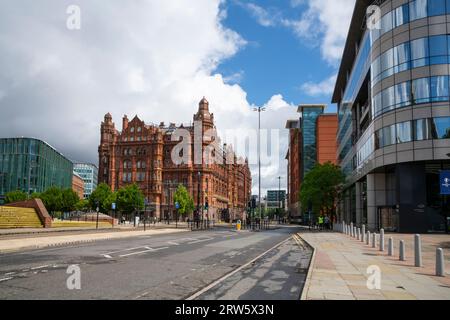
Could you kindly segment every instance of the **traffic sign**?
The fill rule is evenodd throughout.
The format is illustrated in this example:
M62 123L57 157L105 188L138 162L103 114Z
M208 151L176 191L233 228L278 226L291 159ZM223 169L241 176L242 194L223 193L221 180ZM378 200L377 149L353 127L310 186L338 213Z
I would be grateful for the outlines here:
M175 202L175 208L178 209L180 208L180 206L179 202Z
M440 185L441 195L450 195L450 171L446 170L448 171L441 171L440 176Z
M112 206L112 210L115 210L116 208L116 203L112 203L111 208Z

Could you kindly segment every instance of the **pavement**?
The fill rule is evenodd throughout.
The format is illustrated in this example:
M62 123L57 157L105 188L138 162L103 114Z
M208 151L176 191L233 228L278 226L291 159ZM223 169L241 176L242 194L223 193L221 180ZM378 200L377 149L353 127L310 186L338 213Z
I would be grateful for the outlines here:
M299 227L284 227L273 230L260 232L232 231L228 228L218 228L214 230L197 232L182 231L162 234L160 231L134 232L132 237L97 240L93 242L67 245L59 247L34 250L23 250L16 252L0 254L0 299L119 299L181 300L187 298L211 284L259 257L278 244L285 241L299 231ZM275 283L284 288L292 288L294 284L286 283L295 278L295 270L292 259L298 258L298 252L289 253L289 248L280 246L280 250L273 253L278 259L267 257L275 263L291 263L280 270L287 274L276 274L270 269L252 285L249 291L255 299L268 296L264 289L272 288L272 299L281 293L271 285ZM72 290L67 285L71 277L70 271L73 266L79 266L81 288ZM126 232L115 232L120 235ZM298 295L298 290L292 294ZM265 295L258 296L258 292Z
M423 267L419 268L414 267L413 245L413 235L399 234L385 234L386 251L382 252L378 248L373 248L354 238L337 232L314 232L303 231L300 236L315 249L307 281L301 298L308 300L450 300L450 235L422 235ZM446 277L435 277L435 251L437 246L443 248L446 262ZM378 266L381 272L381 285L379 289L375 288L371 290L367 284L368 279L374 280L367 268L371 266ZM398 254L398 242L401 239L405 241L406 249L406 261L399 261ZM387 245L389 237L394 238L394 257L387 256Z

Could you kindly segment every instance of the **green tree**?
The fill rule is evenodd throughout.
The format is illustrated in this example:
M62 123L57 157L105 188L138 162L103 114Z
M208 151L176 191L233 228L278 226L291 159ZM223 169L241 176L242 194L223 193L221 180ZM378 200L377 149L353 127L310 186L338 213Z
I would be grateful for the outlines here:
M78 194L74 191L72 189L68 188L61 191L62 203L61 207L61 211L66 212L70 212L75 210L75 208L76 204L80 201Z
M5 196L5 202L6 204L11 203L23 201L27 200L27 194L24 192L20 190L15 190L17 191L12 191L7 193Z
M141 190L136 184L132 184L122 188L118 190L116 198L117 206L118 210L124 213L131 213L137 210L144 210L144 196Z
M31 195L31 199L40 199L41 197L41 193L37 192L33 192Z
M108 204L107 199L111 196L112 192L110 186L104 183L100 183L97 187L92 193L89 198L89 203L90 207L94 210L96 210L98 204L101 213L108 213L111 208Z
M345 181L345 177L339 167L329 162L322 164L316 164L312 170L306 174L301 186L300 198L303 208L308 208L310 204L314 213L319 214L326 214L330 216L334 214L335 205L338 194L338 187Z
M40 197L44 204L46 208L51 214L52 217L54 217L56 211L61 211L63 207L63 200L62 191L60 188L56 187L51 187L41 194L41 197Z
M76 203L75 208L78 211L86 212L90 209L89 202L87 199L81 199Z
M192 198L185 187L185 186L180 184L177 188L177 189L174 195L174 202L179 204L178 213L182 216L184 216L190 213L194 210L194 202Z

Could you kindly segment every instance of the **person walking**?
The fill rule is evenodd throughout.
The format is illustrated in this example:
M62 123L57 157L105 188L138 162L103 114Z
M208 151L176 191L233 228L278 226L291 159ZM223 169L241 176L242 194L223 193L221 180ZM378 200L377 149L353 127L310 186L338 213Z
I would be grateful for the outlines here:
M319 216L318 221L319 226L319 230L323 230L323 225L324 221L323 216Z
M326 215L324 219L325 227L326 230L330 230L330 220L328 216Z

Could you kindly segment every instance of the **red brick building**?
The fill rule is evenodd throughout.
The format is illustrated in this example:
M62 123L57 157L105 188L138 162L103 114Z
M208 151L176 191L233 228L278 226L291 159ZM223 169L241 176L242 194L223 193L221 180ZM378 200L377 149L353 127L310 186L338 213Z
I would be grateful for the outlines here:
M247 159L238 158L230 147L220 143L220 139L215 133L214 114L209 113L209 102L204 98L200 101L198 112L193 116L194 124L177 126L172 123L167 127L163 122L158 126L146 124L136 116L130 122L126 116L123 117L121 133L117 130L110 114L106 114L101 125L101 142L99 148L99 181L109 184L114 191L133 182L141 188L149 204L148 210L158 218L175 218L173 199L173 195L178 185L183 184L193 198L196 207L204 208L199 212L206 218L217 220L245 219L245 210L251 196L251 176ZM180 148L180 140L186 143L184 148ZM174 161L175 157L184 161ZM218 160L209 163L211 159Z
M287 182L288 190L287 201L289 216L294 219L300 215L300 205L299 196L301 181L301 174L302 170L301 165L301 152L302 148L301 145L302 141L301 137L300 122L299 120L288 120L286 126L289 131L289 148L285 159L288 161L287 172Z
M335 164L337 164L337 138L338 122L338 118L337 114L323 114L318 117L317 122L317 162L322 164L328 162Z
M72 190L77 193L78 197L81 199L85 198L84 197L84 182L82 178L77 174L74 171L72 178Z

